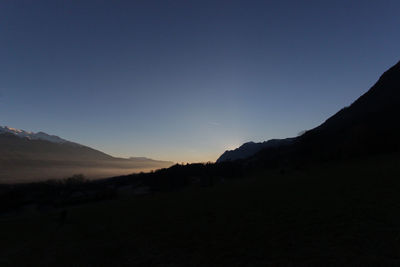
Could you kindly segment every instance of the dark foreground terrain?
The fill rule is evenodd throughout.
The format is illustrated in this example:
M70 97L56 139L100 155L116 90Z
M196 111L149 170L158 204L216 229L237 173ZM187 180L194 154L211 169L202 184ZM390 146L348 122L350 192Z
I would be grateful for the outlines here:
M400 154L391 154L347 160L321 163L317 165L283 171L278 169L264 171L207 187L193 184L174 192L155 192L143 195L124 194L120 191L112 199L72 206L48 209L41 209L34 205L25 207L14 213L4 213L0 218L0 266L7 266L316 266L400 266Z

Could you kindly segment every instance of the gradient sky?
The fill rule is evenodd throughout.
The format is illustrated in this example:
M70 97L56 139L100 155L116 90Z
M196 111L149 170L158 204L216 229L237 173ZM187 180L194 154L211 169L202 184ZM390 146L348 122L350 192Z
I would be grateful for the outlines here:
M231 149L247 141L258 141L295 136L303 130L315 127L341 108L350 104L373 84L383 72L400 59L400 1L337 1L233 1L148 1L56 1L0 1L0 124L32 131L42 131L93 147L115 156L142 156L179 162L214 161L226 149Z

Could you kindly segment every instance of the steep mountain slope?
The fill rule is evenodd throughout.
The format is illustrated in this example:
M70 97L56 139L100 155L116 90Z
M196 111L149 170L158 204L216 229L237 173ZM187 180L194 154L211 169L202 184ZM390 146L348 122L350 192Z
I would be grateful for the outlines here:
M7 127L0 127L0 182L12 182L27 181L66 177L74 174L81 173L90 178L95 178L126 174L171 166L173 162L158 161L140 157L126 159L113 157L97 150L53 136L41 132L37 134Z
M311 160L327 160L337 158L349 157L380 153L395 152L400 150L400 125L399 121L400 115L400 61L383 74L374 86L348 107L342 109L319 126L306 132L298 137L279 140L273 140L261 143L247 143L232 151L226 151L216 162L249 158L247 163L270 164L274 165L293 160L298 161ZM277 141L284 142L276 145Z
M341 137L346 145L356 146L356 143L362 143L367 142L372 145L380 145L388 141L390 145L398 144L397 134L400 129L399 119L400 109L400 62L383 74L375 85L367 92L358 99L349 107L343 109L330 118L320 126L306 133L301 139L305 140L314 139L321 135ZM376 149L382 149L380 146Z
M278 150L268 148L261 151L253 157L252 161L266 162L271 161L286 161L290 160L301 161L312 159L313 160L326 160L374 154L396 152L400 150L400 125L399 121L400 111L400 62L384 73L373 87L348 107L343 109L328 119L321 125L307 132L294 140L292 145L283 148Z

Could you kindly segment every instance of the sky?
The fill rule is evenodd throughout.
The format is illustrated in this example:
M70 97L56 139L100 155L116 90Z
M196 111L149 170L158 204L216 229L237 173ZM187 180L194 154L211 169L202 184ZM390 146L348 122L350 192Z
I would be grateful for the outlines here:
M342 1L284 1L217 1L167 1L147 1L23 0L19 1L0 1L0 125L32 131L42 131L98 149L114 156L128 157L141 156L178 162L200 162L215 161L224 150L234 148L248 141L259 141L296 136L299 132L317 126L343 107L349 105L372 86L383 72L400 60L400 1Z

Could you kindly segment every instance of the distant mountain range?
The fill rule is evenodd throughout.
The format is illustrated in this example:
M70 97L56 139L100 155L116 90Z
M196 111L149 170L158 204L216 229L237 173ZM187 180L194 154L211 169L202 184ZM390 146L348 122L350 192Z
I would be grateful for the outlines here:
M25 138L32 140L40 140L49 141L49 142L62 144L65 143L74 144L78 145L78 144L70 142L61 138L57 136L51 135L45 134L47 133L41 132L35 133L22 130L13 128L6 126L4 127L0 126L0 134L10 134L18 137Z
M8 127L0 127L0 183L5 182L13 182L39 180L54 178L61 178L77 174L83 174L90 178L106 177L168 167L172 165L172 162L154 160L142 157L132 157L128 159L120 158L116 158L102 152L86 146L63 139L57 136L47 134L43 132L35 133Z
M298 137L279 140L272 140L261 143L247 143L232 151L226 151L216 162L220 162L245 159L249 162L263 164L281 164L290 160L303 161L308 159L319 160L326 160L338 158L358 156L369 154L396 152L400 150L400 61L381 76L375 85L351 105L343 109L328 119L322 124Z

